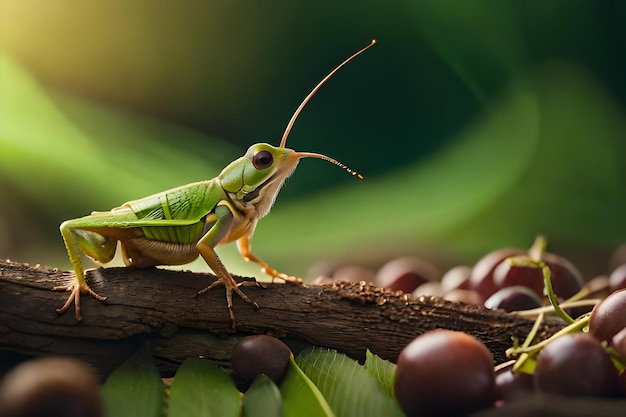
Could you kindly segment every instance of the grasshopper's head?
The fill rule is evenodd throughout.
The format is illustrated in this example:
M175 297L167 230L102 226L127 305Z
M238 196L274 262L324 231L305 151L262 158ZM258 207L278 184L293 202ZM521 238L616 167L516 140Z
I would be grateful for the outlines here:
M307 152L298 152L288 148L276 147L266 143L259 143L251 146L247 151L245 155L232 163L223 170L219 177L223 189L235 195L237 199L245 204L252 204L257 206L257 210L263 215L267 214L284 182L294 171L300 159L308 157L322 159L339 166L358 178L363 179L363 176L336 160L325 155Z
M257 211L263 216L268 213L283 183L294 171L300 159L308 157L322 159L337 165L358 178L363 179L362 175L352 170L338 161L325 155L308 152L298 152L286 147L287 138L295 121L303 108L311 98L332 75L351 60L374 45L377 41L373 40L370 44L358 51L345 60L325 77L305 98L289 121L278 148L266 143L259 143L251 146L243 157L233 162L223 170L219 177L222 186L225 191L235 195L237 200L246 205L250 204L255 206Z

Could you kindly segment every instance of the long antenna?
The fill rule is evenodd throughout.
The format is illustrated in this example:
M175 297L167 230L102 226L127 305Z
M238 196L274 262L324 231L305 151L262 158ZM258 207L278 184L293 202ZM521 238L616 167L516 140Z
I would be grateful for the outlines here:
M322 154L317 153L303 152L296 152L296 156L299 158L303 158L310 157L315 158L322 159L331 163L338 166L357 178L362 180L364 179L363 175L353 170L349 167L335 159Z
M308 94L296 110L289 122L283 135L280 143L279 147L283 148L285 147L287 138L297 118L304 107L316 92L324 85L326 81L330 78L340 69L350 61L371 47L377 42L374 38L369 44L355 53L345 60L320 81L316 87Z

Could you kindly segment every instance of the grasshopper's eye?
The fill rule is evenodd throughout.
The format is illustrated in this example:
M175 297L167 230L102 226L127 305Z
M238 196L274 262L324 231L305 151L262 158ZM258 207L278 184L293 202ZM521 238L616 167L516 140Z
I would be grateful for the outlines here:
M265 169L271 166L273 162L273 158L272 154L268 151L262 150L264 151L260 151L254 155L252 160L253 164L256 169L261 170Z

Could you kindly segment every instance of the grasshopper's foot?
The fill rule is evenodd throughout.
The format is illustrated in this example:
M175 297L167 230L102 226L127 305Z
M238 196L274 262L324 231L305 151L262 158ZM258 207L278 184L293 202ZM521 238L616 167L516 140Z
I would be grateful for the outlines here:
M259 305L248 297L239 287L242 286L252 286L263 287L261 284L255 281L243 281L238 283L232 278L229 279L219 278L210 285L203 289L197 292L197 296L202 294L216 287L224 285L226 292L226 296L228 309L234 331L236 328L236 323L233 306L232 297L233 292L237 293L242 299L253 306L257 310L259 309Z
M75 316L77 321L82 321L82 317L80 309L80 293L88 294L100 301L106 300L106 297L101 296L95 292L86 284L81 284L76 283L68 285L53 287L52 291L66 291L71 292L67 300L64 305L60 308L56 309L57 314L62 314L66 312L70 307L73 301L75 306Z
M303 285L303 280L297 277L288 275L280 272L272 268L268 264L263 264L261 270L272 277L272 282L276 277L290 283L298 285Z

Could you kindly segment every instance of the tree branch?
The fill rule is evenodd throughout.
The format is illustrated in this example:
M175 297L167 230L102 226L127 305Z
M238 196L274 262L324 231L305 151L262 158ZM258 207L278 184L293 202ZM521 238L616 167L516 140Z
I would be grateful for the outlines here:
M51 354L70 355L94 364L104 376L125 360L142 341L150 340L156 362L163 373L171 372L187 357L201 355L228 365L233 345L244 335L264 333L287 338L295 349L302 342L336 349L353 357L362 358L367 348L384 358L395 361L401 349L416 336L428 330L439 328L464 331L475 336L487 345L498 363L505 360L504 351L511 346L514 338L524 340L534 321L499 311L493 311L477 306L451 302L433 297L412 298L408 295L375 287L371 284L341 282L325 285L266 284L266 288L244 287L244 292L261 306L258 311L235 295L233 299L238 331L233 333L223 290L217 288L197 297L196 292L208 285L216 278L209 274L157 269L102 268L89 271L87 279L94 291L109 298L103 303L89 296L82 296L83 322L77 323L72 310L60 316L55 311L66 299L67 294L51 291L52 287L72 281L73 273L6 261L0 261L0 349L32 355ZM540 333L543 338L564 326L557 320L543 323Z

